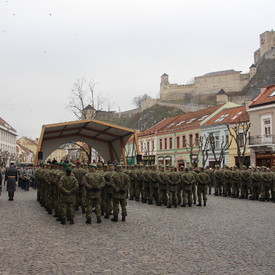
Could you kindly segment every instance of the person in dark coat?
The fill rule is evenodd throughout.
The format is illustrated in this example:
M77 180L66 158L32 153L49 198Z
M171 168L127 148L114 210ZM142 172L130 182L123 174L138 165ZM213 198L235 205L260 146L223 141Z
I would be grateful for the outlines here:
M14 192L16 191L17 173L17 169L14 165L14 162L12 162L11 161L9 169L8 167L5 174L5 181L7 181L7 188L9 199L9 201L13 201L14 199Z

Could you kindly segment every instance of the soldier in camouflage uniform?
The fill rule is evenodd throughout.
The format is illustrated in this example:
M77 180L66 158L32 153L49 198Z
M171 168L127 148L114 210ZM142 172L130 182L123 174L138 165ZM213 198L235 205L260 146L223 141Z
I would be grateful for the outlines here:
M261 173L256 169L258 168L254 167L253 168L251 175L251 190L252 188L251 200L258 200L259 198L260 191L261 177Z
M215 183L215 191L214 195L217 196L221 196L222 191L223 179L223 170L221 169L220 168L218 164L216 167L215 173L214 171Z
M178 204L177 189L178 191L178 184L180 184L181 179L179 173L175 171L174 167L170 167L170 172L167 173L167 179L168 189L167 187L168 195L168 203L167 208L171 208L173 204L175 208Z
M160 172L158 176L159 178L158 183L159 181L158 196L158 202L157 206L161 206L163 203L166 207L167 205L168 200L167 197L167 174L164 170L164 168L162 165L160 168Z
M196 204L197 196L196 188L197 186L197 180L196 180L195 180L192 185L192 191L193 203ZM195 172L193 167L191 167L190 166L189 171L191 174L192 172L195 178L196 179L197 179L197 173Z
M138 164L138 170L136 172L136 195L135 200L138 201L140 200L140 196L142 197L142 201L143 199L142 189L143 183L143 168L142 164Z
M108 167L108 171L104 174L105 184L105 199L106 213L104 217L105 219L109 219L109 216L113 214L112 213L113 208L112 204L113 188L111 184L111 177L116 173L114 170L114 166L113 164L109 164Z
M131 166L130 168L129 175L128 173L130 180L130 186L129 191L130 195L129 200L134 200L136 196L136 189L135 191L136 187L136 171L135 166Z
M232 172L228 166L226 166L224 170L223 176L224 174L223 187L223 192L222 196L225 197L231 197L231 178Z
M143 197L142 203L150 202L149 201L150 186L151 182L150 184L151 177L150 176L151 173L149 165L146 165L145 170L143 172L143 185L142 189Z
M101 223L101 190L105 185L105 181L102 173L100 173L96 172L97 166L90 163L89 168L89 172L84 175L83 181L86 191L87 210L86 215L86 223L91 224L92 210L94 206L95 208L95 212L97 219L97 223Z
M214 171L212 169L211 170L209 166L207 166L205 171L209 176L211 180L208 186L209 190L209 193L207 194L211 195L212 186L214 186Z
M53 181L54 185L54 207L55 213L54 217L58 218L57 219L57 221L61 221L60 214L60 199L59 182L61 177L66 175L65 169L67 168L60 163L55 163L58 169L54 170L54 177Z
M87 170L81 167L81 163L78 161L76 162L76 166L73 170L73 173L77 180L78 180L79 188L78 192L76 194L76 208L77 210L80 205L83 213L86 213L86 193L85 188L82 181L84 177L87 172Z
M269 201L270 196L269 191L271 186L272 180L272 174L269 172L268 172L266 167L262 167L261 182L261 198L258 200L263 201Z
M240 183L241 195L239 198L240 199L248 199L248 181L249 183L251 173L250 172L244 164L241 171L240 179Z
M211 180L209 176L205 171L204 173L204 168L201 167L200 169L200 173L197 176L198 187L197 190L198 198L198 202L197 206L202 206L202 197L203 195L204 206L206 206L207 198L207 189L208 185Z
M181 207L186 207L187 201L189 207L192 207L192 187L194 183L195 181L196 183L196 179L193 173L188 170L190 169L186 167L185 170L185 172L181 174L182 193L182 199L183 203L182 203Z
M110 220L116 222L118 221L119 208L119 204L121 207L122 217L122 221L125 221L127 214L127 210L126 208L127 204L126 195L130 184L130 180L129 176L122 171L122 167L119 165L117 165L117 169L116 173L112 175L110 184L113 188L113 198L112 196L113 204L113 215L114 217Z
M74 224L73 217L74 219L75 211L75 207L76 199L75 194L78 190L78 184L77 180L71 173L72 169L70 167L66 167L66 175L65 175L61 177L59 182L60 198L60 212L61 224L66 224L66 215L69 220L70 220L70 224Z
M231 197L234 198L238 198L239 196L240 179L240 172L237 167L238 166L233 166L231 181L232 181L232 193Z
M158 193L159 179L159 175L158 177L159 171L157 169L157 165L155 165L152 167L152 171L150 173L150 185L149 202L147 203L152 204L153 202L153 200L155 200L157 205L158 203Z

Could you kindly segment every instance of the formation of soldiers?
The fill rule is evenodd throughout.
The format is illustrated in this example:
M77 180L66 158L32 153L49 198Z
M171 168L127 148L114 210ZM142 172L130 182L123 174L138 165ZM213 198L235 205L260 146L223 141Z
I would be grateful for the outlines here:
M100 163L97 165L91 164L89 165L76 162L76 165L72 163L68 163L43 164L41 168L36 171L35 175L37 182L37 199L40 203L48 212L48 214L53 214L61 224L66 224L66 221L70 221L70 224L74 224L74 218L75 212L81 208L83 214L86 213L86 223L90 224L92 220L92 213L94 212L97 219L97 223L101 223L101 217L104 213L104 218L109 219L109 215L113 215L112 221L118 222L119 208L119 204L121 207L122 221L126 221L127 211L126 207L127 203L126 198L130 181L128 176L122 171L122 166L118 165L116 171L114 171L114 165L104 165Z
M37 187L37 200L45 207L49 214L53 214L64 225L67 219L72 225L75 212L81 209L83 214L86 213L86 223L90 224L93 211L99 224L102 216L107 219L113 214L112 221L118 221L119 205L121 206L122 221L125 221L127 214L127 199L160 206L164 205L168 208L179 206L183 207L195 205L200 206L206 206L208 193L210 195L213 186L215 191L213 195L218 196L265 201L275 201L275 166L268 171L267 167L248 169L244 165L241 171L236 166L232 168L226 167L220 169L217 165L216 169L206 168L195 169L183 167L178 172L175 167L153 166L139 164L128 168L118 165L115 172L114 165L99 164L95 165L81 164L77 161L76 165L72 163L65 163L45 164L36 171Z
M208 169L208 172L211 178L215 188L215 192L214 195L219 196L235 198L244 199L256 200L263 201L271 201L275 203L275 168L274 166L269 169L266 167L254 167L248 168L245 166L242 167L242 170L238 169L237 166L230 167L226 166L221 169L218 165L215 170L215 171Z

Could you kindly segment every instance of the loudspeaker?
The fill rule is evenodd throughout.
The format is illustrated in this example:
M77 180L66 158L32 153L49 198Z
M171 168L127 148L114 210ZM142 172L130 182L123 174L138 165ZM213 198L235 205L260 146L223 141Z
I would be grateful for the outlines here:
M138 163L142 162L142 155L138 155L136 156L137 160L137 164Z
M38 151L38 159L41 160L43 159L43 151Z

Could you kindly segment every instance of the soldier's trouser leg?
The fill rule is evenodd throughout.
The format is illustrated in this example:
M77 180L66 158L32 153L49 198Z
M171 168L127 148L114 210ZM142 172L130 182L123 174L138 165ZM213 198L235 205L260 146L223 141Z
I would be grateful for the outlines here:
M113 214L114 216L118 216L119 212L119 199L114 199L113 197Z
M172 195L171 193L172 197L172 204L174 205L178 205L178 200L177 191L172 191Z
M104 189L102 189L101 196L101 211L105 213L106 214L107 214L106 199L106 194Z
M141 192L141 187L142 189L141 185L136 185L136 189L135 200L139 201L140 200Z
M166 192L168 193L168 204L172 204L172 191L171 191Z
M127 204L127 200L125 199L120 199L120 203L122 211L122 216L127 216L127 209L126 208Z
M61 202L60 205L60 216L61 220L65 220L69 209L69 204L65 202Z
M110 193L106 193L106 212L107 210L106 214L108 215L111 215L112 213L113 208L112 205L112 194Z
M68 217L70 220L74 218L75 212L75 201L73 202L68 203Z
M204 203L208 202L207 201L207 188L206 187L202 190L202 194Z
M196 186L194 185L193 184L192 189L193 201L195 205L196 203L197 198L196 195Z
M202 201L202 195L201 197L202 193L202 190L198 188L197 190L198 202L200 205Z
M86 219L91 219L92 215L92 199L87 199L87 206Z
M102 213L101 206L101 198L95 198L93 199L92 200L92 204L94 208L95 206L95 213L97 218L100 218L101 216L101 211Z

